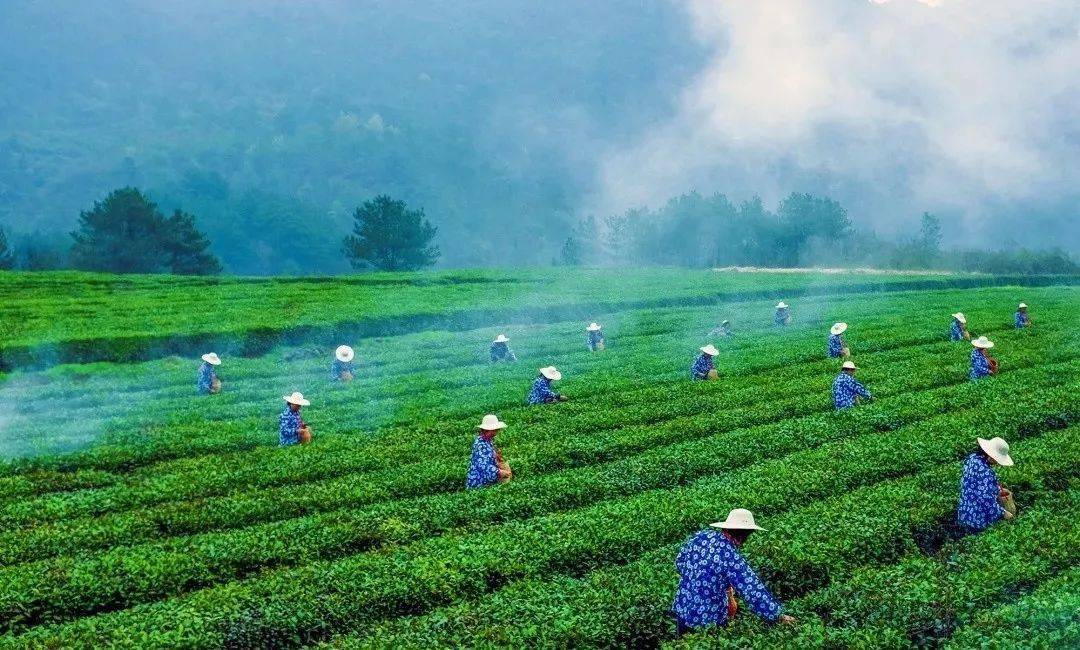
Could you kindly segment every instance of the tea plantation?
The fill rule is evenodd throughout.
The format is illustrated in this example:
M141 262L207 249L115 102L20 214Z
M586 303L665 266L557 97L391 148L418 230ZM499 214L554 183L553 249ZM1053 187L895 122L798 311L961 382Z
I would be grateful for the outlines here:
M336 279L203 279L0 273L0 447L8 460L0 469L0 648L161 647L751 647L1074 647L1080 644L1080 439L1076 421L1080 414L1080 294L1076 278L861 274L542 270L374 275ZM764 528L742 550L798 624L772 627L743 611L730 627L677 637L669 611L677 580L673 560L685 538L735 507L750 508ZM982 436L1007 438L1017 464L997 472L1016 497L1020 515L971 537L954 534L960 462ZM508 423L496 441L515 474L512 482L478 490L463 489L475 426L489 412ZM829 390L840 364L825 355L828 326L848 321L846 340L875 401L836 413ZM963 310L973 335L992 338L1001 372L975 383L968 379L970 343L948 341L950 313ZM282 395L303 391L314 442L281 449L276 430ZM523 399L540 365L560 368L566 403L526 407ZM194 394L199 354L220 353L221 394ZM329 381L333 349L344 342L356 348L357 379L346 384ZM689 365L703 344L716 344L719 382L691 382ZM491 365L487 345L499 332L509 335L519 363ZM591 319L603 323L607 349L589 353L583 328ZM781 298L792 304L793 324L773 326L772 306ZM1012 315L1020 300L1030 305L1034 327L1016 331ZM732 320L732 338L708 337L722 319Z

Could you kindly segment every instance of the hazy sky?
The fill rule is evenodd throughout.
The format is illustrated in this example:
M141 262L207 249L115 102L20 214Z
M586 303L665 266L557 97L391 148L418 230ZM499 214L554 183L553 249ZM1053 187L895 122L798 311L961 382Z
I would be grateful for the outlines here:
M885 235L912 235L924 210L944 216L946 243L968 247L1061 246L1080 253L1077 205L1080 200L1080 0L605 0L601 2L508 0L228 0L0 0L0 95L0 227L69 231L79 212L118 186L138 184L165 204L193 211L216 245L229 252L247 241L275 251L296 220L322 220L308 247L334 262L316 268L333 272L344 264L338 248L354 206L382 191L424 208L440 228L446 265L474 265L499 257L546 264L557 252L576 218L662 203L687 191L722 192L737 202L758 193L771 209L792 190L834 197L846 207L857 225ZM262 273L263 267L230 262L233 269Z
M895 219L930 209L954 217L952 235L970 231L974 239L1004 240L993 225L1021 212L1032 212L1031 232L1011 232L1017 242L1039 240L1042 216L1065 226L1062 241L1078 247L1076 205L1080 156L1080 73L1080 3L1075 0L994 1L980 0L891 0L745 1L684 0L696 37L713 51L708 64L682 92L676 113L633 141L617 143L600 162L600 185L594 200L601 210L658 202L685 189L722 190L737 196L752 188L770 203L792 189L824 189L841 199L856 216L888 230Z

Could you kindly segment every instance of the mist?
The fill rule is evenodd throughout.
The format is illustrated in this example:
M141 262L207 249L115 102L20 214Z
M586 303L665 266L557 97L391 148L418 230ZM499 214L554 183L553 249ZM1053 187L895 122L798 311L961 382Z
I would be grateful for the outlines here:
M844 205L856 226L890 238L911 235L925 210L941 216L946 245L990 248L1059 246L1080 251L1077 209L1079 6L1064 0L1012 4L952 0L824 3L612 0L602 3L472 0L457 3L240 0L235 2L105 0L93 3L12 1L0 8L0 55L7 63L0 88L0 226L17 234L51 237L69 232L81 211L125 184L141 187L167 212L179 207L193 214L229 273L345 273L341 245L356 205L382 192L423 209L438 228L442 267L549 264L579 220L662 203L685 192L723 193L736 202L759 196L770 207L792 191L830 197Z
M686 3L696 39L711 50L710 61L681 92L677 113L633 142L618 145L601 162L602 180L596 201L599 212L659 202L688 189L718 190L739 198L755 192L772 204L791 191L825 193L843 203L857 221L891 235L910 225L912 215L924 209L946 217L946 236L952 243L980 246L1063 244L1075 251L1080 241L1077 220L1080 88L1078 84L1080 5L1066 0L1016 4L949 0L838 1L814 3L765 1L748 3L693 0Z

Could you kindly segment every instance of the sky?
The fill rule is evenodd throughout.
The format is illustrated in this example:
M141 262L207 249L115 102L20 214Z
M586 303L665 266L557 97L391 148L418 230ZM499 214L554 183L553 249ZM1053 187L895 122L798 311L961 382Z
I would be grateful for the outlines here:
M752 189L771 204L792 189L826 188L859 218L888 234L906 217L926 209L947 217L951 238L982 243L1058 241L1076 250L1080 245L1076 209L1080 170L1080 3L1069 0L1038 0L1023 2L956 0L820 0L813 2L773 0L740 1L688 0L680 4L691 18L694 37L711 50L708 62L681 91L675 113L631 141L616 143L599 162L598 187L592 199L599 211L657 203L688 188L724 191L736 196Z
M945 245L978 248L1059 246L1080 254L1080 121L1080 2L1071 0L619 0L583 4L577 0L308 0L104 0L0 1L0 109L0 226L16 232L51 231L64 239L81 211L123 184L146 188L167 212L177 206L194 213L233 273L345 271L339 248L356 205L382 192L422 208L440 228L445 266L470 266L507 258L533 264L550 262L577 219L661 204L685 192L723 193L736 202L759 195L770 209L792 191L831 196L844 206L857 226L887 237L911 237L924 210L944 219ZM303 259L282 266L279 250L301 228L306 236Z

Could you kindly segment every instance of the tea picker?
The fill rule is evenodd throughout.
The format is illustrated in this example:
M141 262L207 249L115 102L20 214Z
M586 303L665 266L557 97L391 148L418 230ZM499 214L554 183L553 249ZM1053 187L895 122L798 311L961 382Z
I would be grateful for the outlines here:
M483 417L481 424L477 426L478 432L473 444L470 465L466 478L466 489L473 489L506 482L512 479L512 472L508 464L503 458L500 451L494 444L494 439L498 432L507 427L504 422L500 421L497 416L490 414Z
M966 533L975 533L983 530L1000 519L1011 520L1016 514L1016 508L1012 493L1001 486L992 468L996 465L1011 467L1014 463L1009 453L1009 446L1005 440L999 437L991 439L977 438L979 449L969 455L964 462L957 513L957 522Z
M709 344L698 349L702 353L696 358L691 367L691 373L692 379L700 381L718 379L718 373L714 365L713 359L719 352L715 346Z
M1026 303L1021 302L1015 315L1014 320L1016 329L1021 329L1032 326L1032 322L1028 313L1028 307Z
M594 352L606 349L605 348L605 342L601 326L595 322L592 323L586 327L587 337L587 346L590 351Z
M509 346L509 338L503 334L499 334L492 342L490 348L490 358L492 363L496 363L501 361L510 362L516 362L517 358L515 354Z
M966 327L967 321L965 315L960 312L952 314L953 319L950 328L950 341L970 340L971 336Z
M725 319L721 324L709 332L709 337L731 337L733 334L730 321Z
M355 373L354 363L355 352L350 346L344 345L340 345L335 351L331 366L331 377L332 381L349 382L353 380Z
M738 606L735 596L737 593L754 613L770 622L794 623L796 619L782 613L782 606L772 595L743 557L739 549L752 533L763 529L758 526L749 510L738 508L731 510L725 521L715 523L693 535L681 548L675 563L680 579L672 609L680 635L695 629L713 625L724 626L737 614Z
M303 421L300 412L301 408L310 404L300 392L295 392L282 398L286 404L284 411L280 414L279 442L280 446L289 446L299 444L308 444L312 439L312 433L309 427Z
M998 361L989 355L988 350L994 347L994 343L984 336L980 337L972 341L971 366L969 374L971 380L976 380L991 375L996 375L998 370Z
M828 356L832 358L842 358L846 359L850 357L850 350L846 345L842 336L844 332L848 329L848 325L843 322L837 322L830 328L830 332L827 343Z
M539 369L539 374L532 386L526 398L527 403L531 405L567 401L566 397L556 392L552 387L553 382L561 380L562 375L553 365Z
M791 324L792 318L790 314L789 305L781 300L776 306L774 316L774 325L779 326L786 326Z
M216 367L221 364L221 360L216 353L211 352L201 356L202 363L198 369L197 378L197 393L203 395L220 393L221 388L221 382L216 373Z
M863 385L854 378L855 373L858 368L852 361L845 361L842 365L841 371L835 379L833 385L833 395L835 407L838 410L849 408L859 403L861 399L872 400L872 395Z

